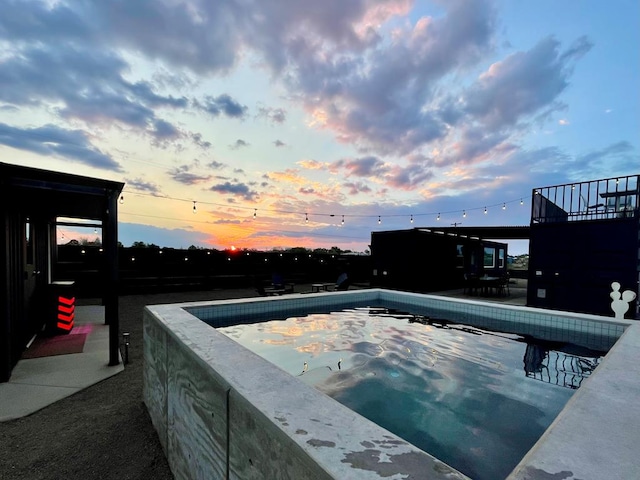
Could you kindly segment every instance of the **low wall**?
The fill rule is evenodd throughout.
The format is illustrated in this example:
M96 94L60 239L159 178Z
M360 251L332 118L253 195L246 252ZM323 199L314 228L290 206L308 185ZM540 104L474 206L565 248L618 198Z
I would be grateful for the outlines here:
M239 479L363 479L386 478L465 479L462 474L255 355L176 305L146 307L144 314L144 400L176 479L220 478Z

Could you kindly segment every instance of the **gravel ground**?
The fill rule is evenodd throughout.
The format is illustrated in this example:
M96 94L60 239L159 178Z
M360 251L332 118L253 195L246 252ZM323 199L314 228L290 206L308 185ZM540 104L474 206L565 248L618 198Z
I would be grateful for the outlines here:
M142 400L142 312L145 305L219 299L240 298L257 295L253 289L242 289L127 296L120 297L120 330L131 333L129 363L123 372L55 403L27 417L0 423L0 479L69 479L149 479L160 480L173 478L163 451ZM80 305L100 303L92 300L79 300Z

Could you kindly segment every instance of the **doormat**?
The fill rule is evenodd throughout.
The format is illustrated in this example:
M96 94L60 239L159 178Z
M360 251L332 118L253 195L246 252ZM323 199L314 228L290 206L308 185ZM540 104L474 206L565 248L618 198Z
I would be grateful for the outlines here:
M49 337L37 338L23 354L22 359L45 357L49 356L73 354L78 353L82 354L87 334L85 333L72 333L72 334Z

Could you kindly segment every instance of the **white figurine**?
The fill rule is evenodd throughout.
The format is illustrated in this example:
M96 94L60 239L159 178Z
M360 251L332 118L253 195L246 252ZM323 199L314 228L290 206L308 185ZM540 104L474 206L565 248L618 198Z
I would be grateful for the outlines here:
M612 290L610 296L612 299L611 307L614 313L614 317L618 319L623 319L625 314L629 309L629 303L633 301L636 297L636 293L630 290L626 290L621 295L620 291L620 287L621 287L619 282L612 282L611 286Z

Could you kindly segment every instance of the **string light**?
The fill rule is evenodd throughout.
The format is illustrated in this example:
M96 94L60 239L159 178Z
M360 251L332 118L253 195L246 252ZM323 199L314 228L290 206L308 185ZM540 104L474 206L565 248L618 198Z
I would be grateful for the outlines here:
M155 195L133 191L132 195L149 196L156 198L162 198L171 200L192 202L193 206L193 213L197 214L197 201L189 199L177 198L166 196L159 197ZM402 214L379 215L363 214L355 214L349 215L341 214L341 225L343 225L347 216L354 217L378 217L378 224L382 225L382 217L399 217L404 215ZM502 209L506 211L507 203L512 203L519 201L521 205L524 205L523 196L519 199L510 200L502 202ZM499 206L500 203L477 208L472 208L469 210L476 210L483 209L483 213L488 214L489 207ZM288 214L300 214L300 212L271 209L269 212ZM313 215L328 217L332 218L339 215L334 214L318 213L313 213ZM211 202L201 202L207 205L214 205L222 207L228 205ZM257 208L253 208L253 219L257 219ZM305 223L308 223L309 217L309 213L304 211L305 219ZM455 214L461 210L446 211L445 214ZM120 204L124 203L124 193L122 193L119 199ZM440 222L442 212L438 212L436 220ZM414 224L414 214L410 214L410 223ZM463 219L467 216L466 208L462 212ZM542 193L538 190L534 190L534 195L539 195ZM242 209L248 209L252 207L235 207ZM152 215L137 215L142 216L154 217ZM428 213L420 213L420 215L428 215ZM126 213L130 215L136 215L132 213ZM155 217L158 218L166 218L164 217ZM209 222L201 222L204 223L211 223Z

